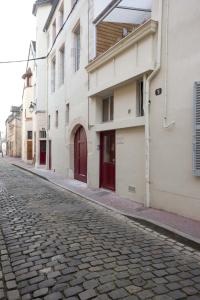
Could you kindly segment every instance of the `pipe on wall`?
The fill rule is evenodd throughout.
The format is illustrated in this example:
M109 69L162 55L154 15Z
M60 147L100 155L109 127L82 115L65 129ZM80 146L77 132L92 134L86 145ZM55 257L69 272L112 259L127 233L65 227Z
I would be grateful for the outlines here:
M169 7L170 3L169 0L166 0L166 18L165 39L165 90L164 99L163 116L163 128L169 128L175 125L175 121L168 123L168 36L169 18Z
M159 0L159 6L158 27L158 35L157 40L158 38L157 47L157 54L156 65L155 69L149 76L145 78L145 131L145 180L146 194L145 205L147 208L150 207L150 154L150 83L151 81L159 71L161 66L161 58L162 36L162 20L163 4L163 0Z

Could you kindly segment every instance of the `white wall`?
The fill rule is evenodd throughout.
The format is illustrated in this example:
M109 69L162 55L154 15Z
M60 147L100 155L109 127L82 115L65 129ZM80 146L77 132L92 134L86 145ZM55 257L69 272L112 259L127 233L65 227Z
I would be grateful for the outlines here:
M200 220L200 178L192 176L192 115L193 87L194 81L200 80L200 60L199 49L200 45L199 32L200 21L199 17L200 11L199 0L177 0L175 1L169 1L168 54L166 58L166 5L167 1L164 1L165 5L164 10L162 57L161 71L152 83L151 92L151 105L150 109L151 119L151 138L150 147L151 159L150 163L151 171L150 179L151 183L151 205L155 207L196 219ZM167 129L162 127L163 121L164 101L165 93L167 93L167 124L175 120L175 125ZM162 95L155 97L155 89L160 87L163 89ZM167 89L165 89L165 81L167 78ZM173 12L179 12L178 16Z

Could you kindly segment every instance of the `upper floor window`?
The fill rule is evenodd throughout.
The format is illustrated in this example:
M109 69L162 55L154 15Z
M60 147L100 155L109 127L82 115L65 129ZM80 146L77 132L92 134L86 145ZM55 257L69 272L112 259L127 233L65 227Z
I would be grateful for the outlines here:
M59 53L59 59L60 63L59 74L59 81L60 85L64 83L65 69L65 47L64 45L60 48Z
M59 27L61 28L63 26L64 20L64 3L62 3L59 10Z
M27 131L27 139L32 140L32 131Z
M142 80L138 80L140 81L137 81L137 88L136 105L136 116L139 117L144 116L144 106L143 108L144 104L144 84Z
M69 123L69 113L70 107L68 102L66 105L66 125L70 124Z
M48 130L50 130L51 122L51 117L52 116L48 115Z
M56 57L54 56L51 62L51 91L52 93L55 92L55 88L56 72Z
M113 119L114 109L114 105L113 96L109 96L111 97L108 97L102 100L102 121L105 122L112 121Z
M41 139L46 138L46 131L45 130L41 130L39 133L39 135Z
M73 32L74 32L74 57L75 71L78 71L80 67L80 23L78 23L78 24L75 28Z
M56 37L56 21L55 19L52 25L52 43L53 43Z
M55 127L58 127L58 110L56 110L55 121Z

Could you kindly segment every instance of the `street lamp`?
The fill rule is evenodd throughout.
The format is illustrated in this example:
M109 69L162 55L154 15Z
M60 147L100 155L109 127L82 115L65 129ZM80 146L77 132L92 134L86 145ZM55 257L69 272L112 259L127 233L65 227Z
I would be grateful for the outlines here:
M29 108L30 113L33 113L34 109L34 108L36 105L37 104L31 101Z

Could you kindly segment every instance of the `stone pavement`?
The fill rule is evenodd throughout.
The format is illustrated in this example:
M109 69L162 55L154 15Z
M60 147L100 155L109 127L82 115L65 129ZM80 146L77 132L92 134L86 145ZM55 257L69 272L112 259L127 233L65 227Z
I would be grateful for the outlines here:
M17 300L41 299L50 300L62 299L75 300L86 300L90 299L103 300L143 300L147 299L158 300L186 299L191 300L200 299L200 253L195 250L151 230L120 215L81 198L59 188L11 165L1 160L0 167L0 299Z
M111 209L124 215L132 217L140 221L149 222L148 226L152 225L166 230L174 234L182 240L182 238L188 242L192 241L194 245L195 244L200 245L200 222L171 213L164 211L156 209L150 208L146 208L141 204L126 198L119 197L116 193L111 192L100 189L96 189L88 188L86 184L78 181L62 177L56 174L52 171L47 170L43 169L35 169L30 163L29 165L25 163L19 159L6 157L8 158L3 158L12 164L14 164L35 174L44 178L53 183L85 198L89 200Z

